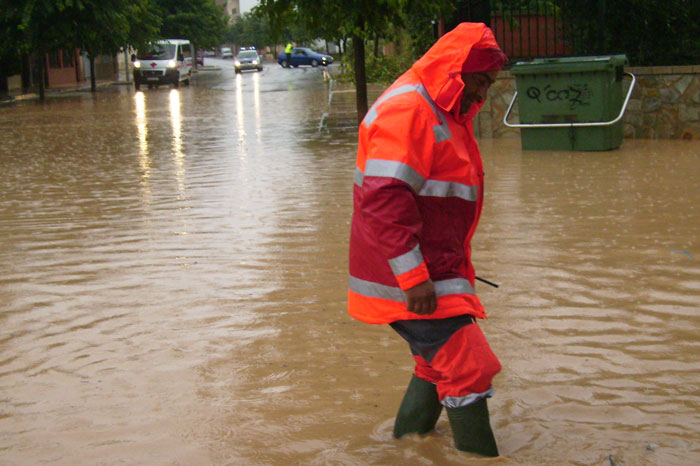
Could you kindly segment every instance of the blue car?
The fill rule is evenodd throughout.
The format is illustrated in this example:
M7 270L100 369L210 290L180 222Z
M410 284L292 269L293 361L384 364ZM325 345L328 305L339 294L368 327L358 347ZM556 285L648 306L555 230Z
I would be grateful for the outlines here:
M329 55L318 53L309 48L303 47L294 47L289 61L286 54L283 50L278 56L278 63L283 67L287 68L291 66L293 67L297 67L301 65L308 65L314 67L321 65L326 66L333 62L333 58Z

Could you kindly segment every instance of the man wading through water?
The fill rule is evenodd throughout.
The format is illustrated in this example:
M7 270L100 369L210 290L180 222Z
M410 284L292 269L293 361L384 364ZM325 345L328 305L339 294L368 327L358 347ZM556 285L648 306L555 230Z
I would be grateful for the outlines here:
M427 433L434 428L443 407L447 410L456 448L486 456L499 456L490 424L486 399L494 394L490 383L501 367L476 322L476 318L485 318L485 311L474 290L475 273L470 256L470 242L478 222L483 202L483 169L479 150L473 134L472 119L483 104L488 89L507 60L497 43L491 30L481 23L462 23L438 40L427 53L389 87L371 108L360 125L354 188L354 207L350 245L349 313L359 320L373 324L390 324L408 343L416 364L414 372L397 414L393 432L397 439L408 433Z

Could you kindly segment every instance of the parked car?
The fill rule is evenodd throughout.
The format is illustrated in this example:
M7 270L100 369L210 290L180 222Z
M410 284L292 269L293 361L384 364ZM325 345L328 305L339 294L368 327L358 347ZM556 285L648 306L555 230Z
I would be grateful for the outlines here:
M225 58L223 59L229 58L233 58L233 53L230 47L222 47L221 50L221 58Z
M259 55L255 49L244 49L240 51L235 59L234 64L235 71L237 74L244 70L253 70L262 71L263 69L262 57Z
M326 66L333 63L333 58L329 55L318 53L309 48L303 47L294 47L289 61L288 62L286 54L283 50L278 56L277 62L283 67L287 68L291 66L296 67L303 65L308 65L314 67L321 65Z
M215 51L211 49L208 49L204 51L204 57L214 57L216 56L216 52Z

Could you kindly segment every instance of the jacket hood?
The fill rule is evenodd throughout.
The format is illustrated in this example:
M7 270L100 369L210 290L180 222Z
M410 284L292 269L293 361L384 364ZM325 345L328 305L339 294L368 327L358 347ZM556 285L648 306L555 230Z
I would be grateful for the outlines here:
M471 73L496 70L502 68L507 58L500 49L490 28L482 23L461 23L455 28L441 37L421 58L414 63L412 70L416 73L434 102L445 111L459 115L461 97L464 84L461 77L461 73ZM473 48L494 53L479 53L479 57L491 55L498 57L494 60L472 59L467 60ZM481 107L483 103L473 104L467 116L471 118Z

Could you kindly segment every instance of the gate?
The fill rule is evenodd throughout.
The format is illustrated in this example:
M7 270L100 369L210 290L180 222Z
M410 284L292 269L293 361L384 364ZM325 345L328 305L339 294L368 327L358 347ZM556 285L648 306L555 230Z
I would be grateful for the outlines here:
M527 59L564 56L572 54L570 43L566 40L563 22L559 13L559 9L552 0L503 0L491 2L490 26L494 33L499 44L511 61Z

